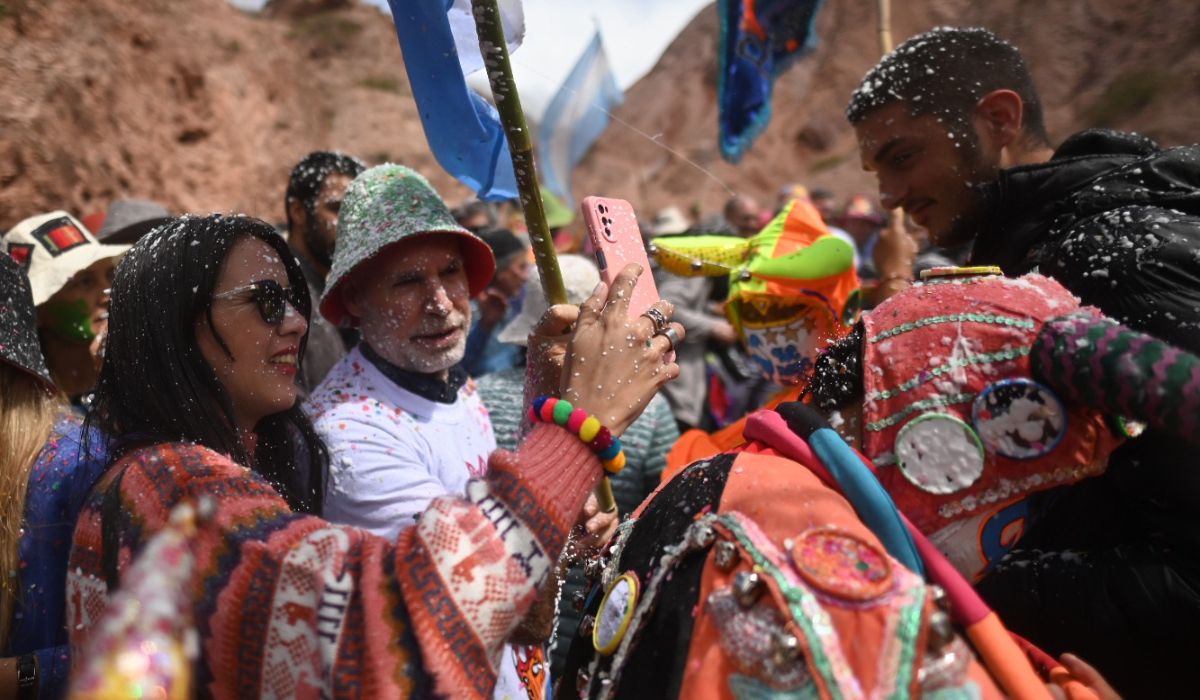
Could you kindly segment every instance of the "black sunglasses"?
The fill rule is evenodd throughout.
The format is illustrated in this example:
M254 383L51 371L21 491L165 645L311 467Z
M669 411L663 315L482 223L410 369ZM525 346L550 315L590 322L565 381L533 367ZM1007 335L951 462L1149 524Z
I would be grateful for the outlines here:
M273 326L279 326L285 318L286 308L289 304L306 319L311 316L311 301L306 287L294 285L285 290L279 283L273 280L262 280L215 295L213 299L223 299L248 294L255 303L259 313L264 322Z

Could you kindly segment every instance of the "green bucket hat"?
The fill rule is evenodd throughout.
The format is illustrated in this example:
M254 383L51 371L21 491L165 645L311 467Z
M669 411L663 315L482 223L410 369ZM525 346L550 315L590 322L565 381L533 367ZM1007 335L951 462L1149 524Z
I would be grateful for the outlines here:
M320 303L321 314L334 325L341 326L351 320L342 299L343 282L360 266L391 245L417 236L448 235L459 237L462 242L463 259L471 294L476 295L484 290L494 274L495 262L492 252L486 243L456 223L445 203L424 177L410 168L393 164L383 164L366 170L353 180L345 196L338 218L338 234L326 288Z

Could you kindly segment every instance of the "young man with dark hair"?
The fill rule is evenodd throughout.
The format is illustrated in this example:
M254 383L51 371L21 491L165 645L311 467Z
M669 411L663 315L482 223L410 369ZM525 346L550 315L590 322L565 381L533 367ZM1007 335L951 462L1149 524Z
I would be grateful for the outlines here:
M299 261L314 299L320 299L325 287L325 280L330 268L337 235L338 216L345 193L350 183L367 166L358 159L338 152L316 151L306 156L292 169L285 198L289 243ZM305 360L297 377L297 384L304 395L310 393L325 376L331 367L344 356L353 339L353 332L341 333L317 314L311 319Z
M1082 301L1131 326L1194 352L1200 351L1200 146L1162 149L1144 136L1092 129L1073 135L1054 150L1047 136L1040 102L1028 69L1017 48L984 29L933 29L905 42L868 73L852 97L846 113L857 133L864 168L877 174L882 205L890 209L901 207L942 246L973 243L970 265L999 265L1008 276L1038 271L1059 281ZM1113 454L1107 474L1060 494L1048 505L1042 522L1013 554L982 582L981 589L1012 629L1055 653L1070 647L1095 663L1126 693L1172 695L1168 689L1199 676L1195 661L1200 642L1192 631L1200 619L1200 476L1193 453L1181 441L1149 431ZM1073 557L1043 557L1039 551L1078 551Z

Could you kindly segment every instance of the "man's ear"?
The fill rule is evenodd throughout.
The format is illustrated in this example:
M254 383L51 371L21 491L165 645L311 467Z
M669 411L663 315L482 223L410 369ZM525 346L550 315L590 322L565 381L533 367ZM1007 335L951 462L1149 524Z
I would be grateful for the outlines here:
M299 199L294 198L288 200L287 207L290 223L290 228L289 233L293 233L305 230L308 224L308 215L303 204Z
M987 144L997 151L1016 145L1021 139L1023 128L1023 100L1016 92L1006 89L998 89L986 94L977 102L973 116L976 129Z
M356 320L362 317L363 313L363 305L360 299L360 292L355 284L353 279L348 279L342 283L339 293L341 297L344 309Z

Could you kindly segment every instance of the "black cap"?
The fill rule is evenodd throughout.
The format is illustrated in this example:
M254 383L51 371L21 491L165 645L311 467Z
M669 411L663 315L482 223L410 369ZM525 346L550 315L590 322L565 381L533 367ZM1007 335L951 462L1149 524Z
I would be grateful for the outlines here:
M6 254L0 253L0 359L40 379L50 388L54 388L40 345L36 329L35 314L29 279L19 265Z
M102 242L110 244L133 244L149 231L171 219L169 211L160 204L148 200L117 200L110 205L103 224L95 236Z
M526 244L508 229L494 229L482 232L478 234L491 249L499 267L517 253L524 253L527 249Z

